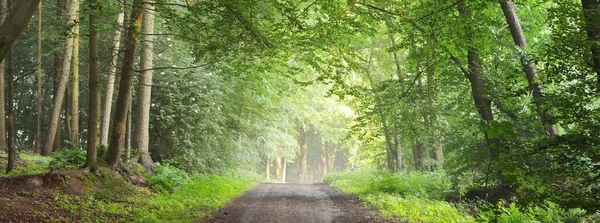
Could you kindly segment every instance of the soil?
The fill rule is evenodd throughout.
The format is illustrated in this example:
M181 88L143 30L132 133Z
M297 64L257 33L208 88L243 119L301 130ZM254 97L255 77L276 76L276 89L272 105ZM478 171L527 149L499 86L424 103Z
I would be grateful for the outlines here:
M252 222L261 223L275 222L304 223L327 223L331 222L338 223L378 223L389 222L378 215L376 211L364 207L356 197L348 194L345 194L333 189L325 184L269 184L265 183L257 186L249 191L220 210L213 219L208 222L217 223L248 223Z

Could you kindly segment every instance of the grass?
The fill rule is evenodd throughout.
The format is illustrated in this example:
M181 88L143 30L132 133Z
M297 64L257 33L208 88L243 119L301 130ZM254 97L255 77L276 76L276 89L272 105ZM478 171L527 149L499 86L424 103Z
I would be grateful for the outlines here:
M474 218L470 216L457 205L446 202L442 200L446 192L450 189L451 185L449 181L443 173L380 173L370 170L360 170L358 171L346 172L331 174L326 176L325 181L333 187L347 193L351 193L355 194L365 203L369 206L377 208L382 215L386 218L398 221L405 221L410 223L433 222L474 222Z
M63 171L69 179L68 183L77 182L82 189L84 195L71 195L60 191L52 192L54 204L44 204L56 211L69 213L73 221L82 222L195 222L209 217L216 210L245 191L255 186L258 181L258 177L245 177L234 174L208 175L190 175L172 166L156 164L157 174L145 176L152 189L134 186L108 169L103 167L95 173L87 173L76 170ZM21 153L15 170L7 174L3 174L7 159L1 159L0 163L1 177L42 174L50 171L53 162L64 168L80 166L78 158L74 164L68 159L64 159L67 155L59 155L50 157ZM6 153L0 151L0 157L6 157ZM73 185L67 185L70 189Z
M25 153L19 153L20 158L16 162L14 170L7 174L6 173L7 158L7 153L4 151L0 151L0 177L5 177L27 175L33 175L48 172L48 166L52 159L51 157L46 157L38 155Z

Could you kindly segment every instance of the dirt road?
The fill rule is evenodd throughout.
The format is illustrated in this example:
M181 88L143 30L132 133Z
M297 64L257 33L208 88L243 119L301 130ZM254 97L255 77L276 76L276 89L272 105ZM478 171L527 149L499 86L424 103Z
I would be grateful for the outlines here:
M231 223L267 223L271 222L284 223L327 223L331 222L348 223L357 223L388 222L378 216L375 211L366 209L355 197L341 193L324 184L260 184L237 199L219 211L215 217L209 222L218 223L222 223L226 222Z

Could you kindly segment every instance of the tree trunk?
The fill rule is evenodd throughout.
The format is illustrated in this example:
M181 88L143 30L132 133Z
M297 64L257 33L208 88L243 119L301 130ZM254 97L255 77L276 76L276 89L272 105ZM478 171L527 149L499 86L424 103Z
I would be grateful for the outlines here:
M395 137L396 153L396 165L397 171L401 171L404 169L403 162L403 153L401 143L401 136L397 134Z
M37 30L38 34L37 41L37 54L36 85L36 118L37 116L36 124L36 128L34 149L34 153L37 153L41 151L41 142L42 138L41 133L42 111L42 49L42 2L40 2L38 6L38 13ZM1 110L0 115L4 114Z
M116 28L113 35L111 53L111 59L108 70L109 70L107 79L106 90L103 109L102 118L101 128L100 143L103 145L108 145L108 139L110 124L111 113L115 79L117 68L118 58L120 46L121 32L122 34L124 19L124 10L122 5L121 8L118 15L117 14Z
M417 139L415 139L413 143L412 150L413 156L414 166L417 171L419 171L423 170L423 146L422 142Z
M307 181L307 169L308 147L308 133L304 127L300 126L298 128L299 137L300 151L300 159L298 163L299 165L299 170L298 183L306 183Z
M393 148L392 142L390 136L389 129L387 123L385 111L383 105L383 100L381 99L379 89L374 85L374 81L370 73L369 68L364 69L367 76L369 80L371 86L375 94L376 100L376 108L382 122L384 138L386 143L387 169L393 172L395 171L395 158L393 155L394 153L392 148ZM368 62L371 63L371 61ZM370 63L369 66L370 68Z
M14 142L15 131L14 120L14 59L12 46L8 53L9 61L7 73L8 73L7 77L8 83L8 96L7 101L8 106L8 110L7 135L8 133L7 140L8 159L6 173L8 173L15 168L16 156L16 152ZM12 5L10 0L8 6Z
M141 73L137 95L137 106L135 122L135 148L137 148L140 154L139 161L149 172L154 172L153 162L151 157L150 157L148 145L149 141L149 127L151 96L153 70L152 69L153 63L154 19L154 1L148 1L145 5L145 9L143 19L142 31L144 35L141 58Z
M63 65L64 51L57 50L54 54L54 71L53 73L54 77L53 82L54 80L53 89L53 97L54 101L57 98L59 85L60 81L60 77L63 71ZM65 14L67 10L67 0L57 0L57 12L56 17L57 21L66 21ZM56 124L58 125L54 141L52 145L52 152L57 151L60 149L62 143L61 136L61 123L60 121ZM56 42L56 48L60 48L60 45L65 43L60 41L67 41L62 39ZM59 26L57 32L67 27L66 24L63 26ZM62 110L62 106L60 109Z
M89 168L90 172L94 172L98 169L97 160L98 130L99 119L100 93L98 86L99 81L98 72L99 63L98 52L98 41L100 37L100 33L97 31L96 26L100 19L100 14L98 0L91 0L88 2L90 11L89 18L89 52L89 106L88 129L88 142L87 147L86 162L84 166Z
M560 134L554 121L552 112L545 109L543 105L544 89L541 81L538 76L538 72L537 67L534 61L530 59L526 52L522 51L523 52L520 58L522 67L528 82L529 87L532 92L534 105L536 106L537 112L546 128L547 134L552 136ZM516 11L515 4L509 0L500 0L500 4L504 14L504 16L510 29L514 43L519 47L525 49L528 45L520 20Z
M590 47L592 54L593 66L592 66L597 75L597 88L600 88L600 45L597 43L600 42L600 5L598 0L581 0L582 4L584 17L587 23L587 27L586 30L588 38L590 42Z
M13 13L4 21L0 27L0 62L2 62L9 49L11 45L14 41L23 31L28 25L34 12L35 12L41 0L19 0L13 8Z
M62 66L62 73L60 77L59 83L56 96L54 99L54 102L52 112L50 118L49 130L44 143L44 148L41 155L50 155L52 148L52 146L55 141L55 137L58 131L58 126L60 115L62 105L69 76L71 59L72 59L73 49L73 44L74 38L70 35L66 40L64 56ZM71 1L68 8L68 27L74 27L74 23L76 20L76 14L75 10L76 4L75 0L69 0ZM70 32L73 32L73 28L71 28Z
M5 62L0 60L0 150L7 150L6 133L6 126L5 97ZM7 17L8 12L10 8L8 4L7 0L0 0L1 7L0 16L0 22L3 26Z
M494 119L490 100L486 90L484 77L482 71L481 61L478 50L474 46L473 41L473 32L472 27L467 24L471 22L472 18L470 9L461 2L458 8L459 13L467 22L464 28L465 30L465 37L468 47L467 51L468 67L466 75L470 82L473 100L478 112L481 116L481 120L484 125L489 125ZM498 148L500 141L496 138L489 138L487 131L484 131L484 135L486 140L490 154L493 160L499 156ZM458 58L453 58L454 61L458 63Z
M285 157L283 157L282 160L282 173L281 182L284 183L286 182L287 168L287 162Z
M73 56L71 65L72 65L71 93L70 112L71 119L70 132L70 141L78 148L80 148L79 143L79 47L80 43L79 28L79 0L75 0L76 8L75 10L77 15L76 17L77 21L73 29L74 42L73 45Z
M130 102L127 111L127 119L125 137L125 142L126 158L126 162L129 162L131 157L132 143L132 118L131 114L132 106ZM132 97L131 94L132 94L130 91L130 98Z
M107 155L106 155L105 160L110 167L116 168L119 163L119 157L121 153L121 149L124 145L124 140L127 114L127 110L131 101L131 96L133 72L135 50L141 22L143 5L141 0L135 0L132 8L130 20L127 30L122 70L115 112L115 118L113 122L113 129Z
M265 166L266 170L265 171L265 175L266 181L269 181L270 179L270 173L271 159L270 157L266 157Z
M282 157L278 156L276 160L276 180L280 181L281 180L282 168Z

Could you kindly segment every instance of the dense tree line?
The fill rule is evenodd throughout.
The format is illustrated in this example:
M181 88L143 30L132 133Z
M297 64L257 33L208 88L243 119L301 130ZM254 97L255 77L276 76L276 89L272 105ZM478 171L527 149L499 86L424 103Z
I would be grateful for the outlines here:
M233 170L265 173L265 178L303 182L318 181L330 171L368 165L391 171L429 171L444 170L452 176L456 185L487 188L514 187L535 192L531 200L551 198L567 206L597 207L600 154L598 148L600 65L600 7L597 0L509 1L446 0L406 1L402 0L334 1L214 1L148 1L40 0L6 1L2 2L0 37L0 101L0 135L0 143L9 153L9 172L16 158L16 150L37 152L48 156L64 147L87 148L87 166L92 172L100 164L120 170L123 162L138 161L150 172L155 161L170 163L189 172L216 173Z

